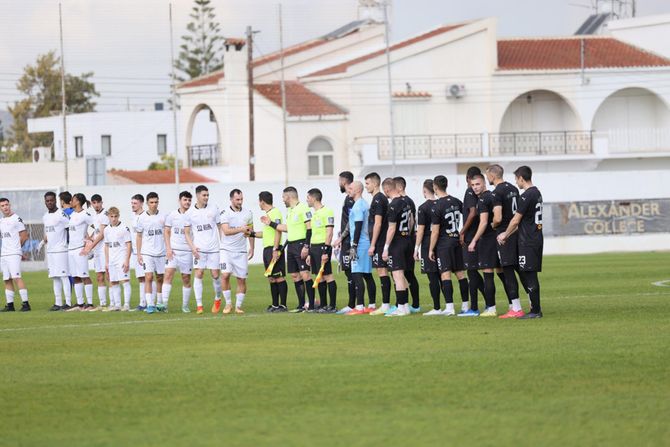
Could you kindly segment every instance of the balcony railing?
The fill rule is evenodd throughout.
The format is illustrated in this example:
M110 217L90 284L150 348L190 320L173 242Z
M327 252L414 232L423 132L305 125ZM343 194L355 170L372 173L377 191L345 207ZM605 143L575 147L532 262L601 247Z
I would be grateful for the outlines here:
M446 134L442 135L413 135L395 136L396 159L402 159L452 158L457 157L481 157L483 152L483 141L482 134ZM393 149L390 137L380 136L376 138L378 152L379 160L390 160L393 156Z
M595 133L595 138L606 138L609 153L614 153L618 154L636 152L647 152L670 151L670 128L624 128L622 129L611 129L607 131Z
M514 132L489 134L489 154L493 156L505 156L528 155L536 156L547 155L559 155L563 154L570 155L591 154L593 150L593 131L556 131L554 132Z
M207 145L200 145L188 146L188 155L189 167L210 166L218 166L220 158L220 144L209 144Z

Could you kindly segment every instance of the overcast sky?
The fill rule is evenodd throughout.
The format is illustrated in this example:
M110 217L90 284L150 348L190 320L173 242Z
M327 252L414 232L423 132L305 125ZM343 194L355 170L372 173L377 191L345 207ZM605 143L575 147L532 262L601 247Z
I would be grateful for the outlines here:
M98 109L103 111L124 109L128 101L133 109L166 99L168 93L170 62L168 0L62 0L66 70L76 74L93 70L97 88L102 94ZM590 0L393 0L391 24L392 40L398 40L438 25L483 17L497 17L499 36L571 35L592 11L570 4L591 4ZM0 110L20 98L13 86L25 65L33 62L37 55L59 47L58 0L0 0ZM285 46L322 35L358 17L358 0L282 0L283 8ZM243 36L247 24L257 29L255 55L278 49L278 0L212 0L225 36ZM175 43L176 47L188 21L192 0L173 0ZM637 0L638 16L670 12L670 0Z

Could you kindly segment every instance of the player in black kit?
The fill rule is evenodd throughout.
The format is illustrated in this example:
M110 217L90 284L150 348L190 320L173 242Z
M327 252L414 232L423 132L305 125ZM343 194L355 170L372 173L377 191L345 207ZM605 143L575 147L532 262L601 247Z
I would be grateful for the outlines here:
M498 242L503 245L511 242L509 236L518 231L518 256L520 276L525 289L529 295L531 306L529 313L518 318L523 319L542 318L542 313L540 299L540 287L538 274L542 269L543 241L542 225L543 203L541 192L532 184L532 169L527 166L521 166L514 172L518 187L524 191L520 198L516 212L507 229L497 237Z
M419 285L418 280L415 274L415 267L414 258L411 256L411 264L408 264L405 274L408 284L409 291L412 299L412 304L410 308L411 313L416 313L420 312L420 308ZM406 193L406 181L404 177L399 176L393 178L398 192L403 199L408 202L411 210L412 216L416 217L417 213L417 209L414 202ZM416 230L414 224L410 228L411 237L413 246L416 242Z
M388 226L388 200L385 194L380 191L381 179L378 173L373 172L365 176L365 186L366 190L372 197L369 210L368 225L370 240L370 247L368 253L372 260L372 265L377 271L380 281L382 293L382 306L371 314L375 315L381 315L388 311L390 304L391 280L389 276L386 262L382 259L383 249L385 243Z
M462 248L464 264L467 271L468 277L470 300L470 310L458 314L458 316L479 316L478 301L478 292L484 293L484 281L478 269L478 264L477 249L473 252L468 251L468 246L476 233L479 223L479 217L475 209L479 200L470 185L473 176L477 175L481 175L481 170L476 166L471 166L466 173L466 182L468 186L463 199L463 226L459 238L460 244Z
M504 171L501 165L494 164L486 168L486 175L490 184L494 186L493 194L494 198L493 217L492 226L498 235L507 228L516 211L519 197L519 191L517 187L503 180ZM510 307L506 314L500 316L500 318L517 318L523 315L519 297L518 282L516 276L518 262L516 234L510 234L508 243L504 245L498 245L498 258L503 271L502 279Z
M433 309L425 313L426 316L441 315L440 302L441 287L440 274L438 268L437 263L429 257L431 233L431 221L432 211L436 202L432 179L426 179L423 184L423 194L426 201L418 207L417 214L417 228L416 243L414 251L414 259L421 262L421 271L428 276L430 293L433 300Z
M471 186L473 190L478 197L477 210L480 221L476 232L472 240L468 246L468 251L472 252L477 251L479 269L483 271L484 281L484 294L486 305L486 310L479 315L485 317L496 317L494 270L498 266L497 245L495 232L491 225L493 218L493 196L491 192L486 189L485 181L483 175L474 175L471 181Z
M342 208L340 230L340 235L338 240L333 243L334 248L340 248L340 257L339 261L347 279L348 289L349 306L352 310L355 306L355 287L351 272L351 260L349 255L351 246L351 236L349 233L349 213L354 204L353 200L346 192L347 186L353 182L354 178L353 174L349 171L344 171L339 174L339 187L341 192L345 194L345 198Z
M453 300L453 286L451 280L451 272L455 273L458 279L462 303L462 312L467 312L469 308L469 297L468 282L465 277L462 251L459 241L459 230L461 226L463 205L461 201L447 193L448 180L444 175L438 175L432 180L437 200L432 210L431 219L431 236L429 257L436 261L440 272L442 291L445 297L446 307L441 315L450 316L455 316Z

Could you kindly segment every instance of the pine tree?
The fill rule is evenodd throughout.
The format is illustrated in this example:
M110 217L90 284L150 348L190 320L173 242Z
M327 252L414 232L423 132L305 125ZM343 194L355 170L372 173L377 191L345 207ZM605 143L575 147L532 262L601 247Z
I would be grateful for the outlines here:
M224 39L221 33L221 26L216 20L214 7L210 5L211 0L194 0L194 5L190 14L192 20L187 26L188 33L183 35L178 58L175 62L175 68L183 74L176 76L179 81L189 80L223 68L223 49Z

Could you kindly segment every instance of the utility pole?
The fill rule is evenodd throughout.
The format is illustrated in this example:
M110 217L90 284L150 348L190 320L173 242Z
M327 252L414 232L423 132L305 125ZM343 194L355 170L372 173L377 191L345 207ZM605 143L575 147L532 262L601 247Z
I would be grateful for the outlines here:
M390 49L389 34L388 5L388 0L383 0L384 12L385 36L385 49L386 59L387 77L388 85L389 107L390 134L391 140L392 164L392 175L395 176L396 172L396 149L395 140L394 119L393 102L391 68Z
M61 76L62 115L63 127L63 143L65 190L69 189L68 155L67 142L66 108L65 76L64 61L63 29L61 3L59 3L59 16L60 38L60 44L61 62L60 66Z
M169 3L170 43L171 56L172 98L173 126L175 151L174 159L175 181L177 191L178 193L180 185L179 164L179 150L177 124L177 106L176 85L176 81L174 57L173 32L172 7L172 3Z
M289 181L288 162L287 124L286 93L284 71L284 57L283 34L282 3L278 4L279 27L280 49L280 60L281 80L280 84L282 105L283 129L283 147L285 178L285 186L288 186Z
M254 87L252 59L253 59L253 32L251 26L247 26L246 30L247 60L247 73L248 95L249 121L249 181L255 181L255 150L254 127L254 110L253 91Z

